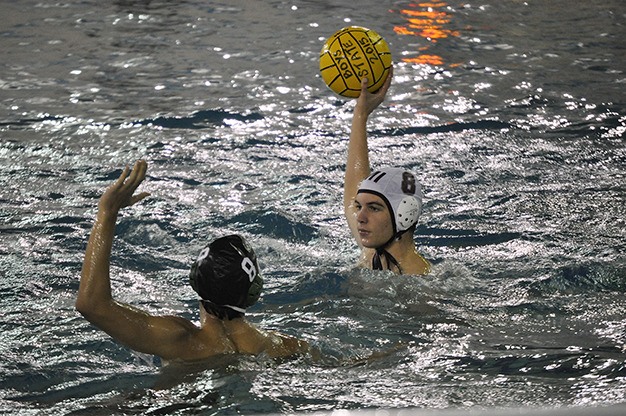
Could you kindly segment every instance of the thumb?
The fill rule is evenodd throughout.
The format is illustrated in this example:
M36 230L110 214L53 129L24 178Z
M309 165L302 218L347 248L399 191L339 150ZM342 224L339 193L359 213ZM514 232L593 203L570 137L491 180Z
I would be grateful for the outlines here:
M143 192L139 194L132 197L129 203L129 205L133 205L137 203L147 197L151 195L150 194L149 192Z

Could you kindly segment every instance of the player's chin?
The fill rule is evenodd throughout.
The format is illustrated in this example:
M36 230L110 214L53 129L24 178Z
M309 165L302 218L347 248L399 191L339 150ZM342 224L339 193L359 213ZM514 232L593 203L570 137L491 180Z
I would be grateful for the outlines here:
M371 239L370 238L361 236L360 241L362 247L367 248L373 249L377 248L380 244L379 245L377 241L374 241Z

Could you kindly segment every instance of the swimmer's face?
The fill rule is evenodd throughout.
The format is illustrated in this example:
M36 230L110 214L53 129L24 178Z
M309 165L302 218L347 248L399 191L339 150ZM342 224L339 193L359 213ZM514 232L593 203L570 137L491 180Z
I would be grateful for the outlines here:
M362 245L367 248L376 248L381 246L388 242L393 236L393 229L391 217L391 213L382 198L373 194L364 192L357 194L354 204L356 210L357 228Z

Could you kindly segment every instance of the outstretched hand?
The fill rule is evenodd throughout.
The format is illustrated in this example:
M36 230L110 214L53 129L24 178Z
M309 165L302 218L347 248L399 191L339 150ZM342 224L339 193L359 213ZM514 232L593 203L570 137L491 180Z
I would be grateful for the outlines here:
M109 187L101 197L99 203L99 209L106 212L117 214L121 208L133 205L150 195L148 192L143 192L137 195L133 195L136 190L145 178L147 169L147 162L143 160L138 160L135 164L131 171L127 165L124 170L116 182Z
M385 82L379 90L374 93L370 93L367 89L369 83L369 79L365 77L361 80L361 92L357 100L355 108L355 113L359 112L367 117L383 102L390 86L393 75L393 67L391 67Z

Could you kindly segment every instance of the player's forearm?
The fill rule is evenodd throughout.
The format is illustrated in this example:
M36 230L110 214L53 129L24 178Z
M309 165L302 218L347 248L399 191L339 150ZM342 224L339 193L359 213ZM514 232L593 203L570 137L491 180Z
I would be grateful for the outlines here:
M364 114L355 113L352 121L348 152L348 164L355 167L355 162L361 165L366 165L369 170L369 164L367 134L367 124L368 116Z
M84 314L92 313L100 309L100 305L110 302L112 298L110 283L110 259L116 223L117 215L111 214L100 210L98 214L90 235L85 254L76 304L77 309Z
M368 115L364 113L355 110L353 117L348 149L345 178L345 188L344 203L347 205L351 204L352 200L355 196L358 185L364 178L368 176L370 171L369 154L367 139L367 123Z

